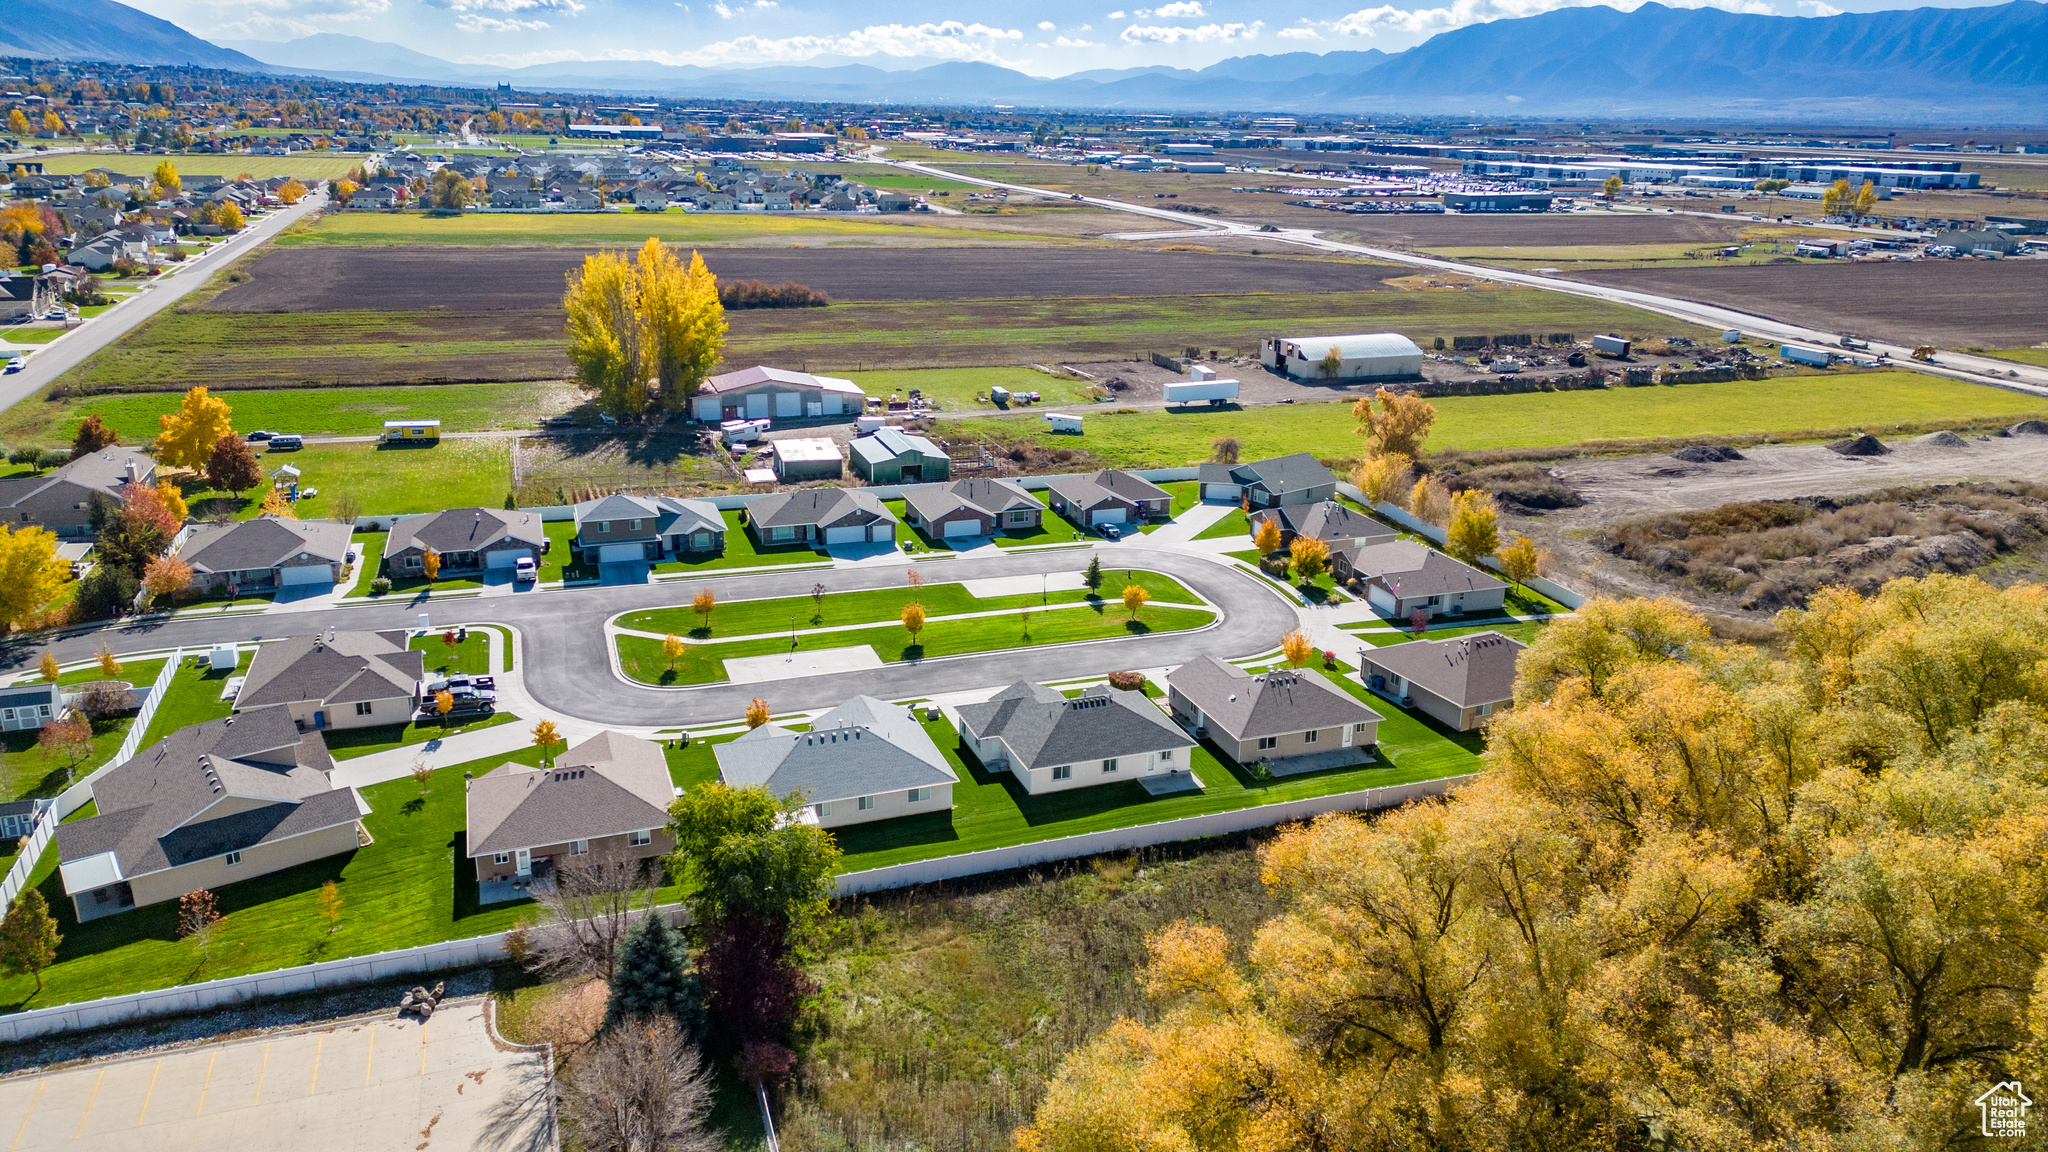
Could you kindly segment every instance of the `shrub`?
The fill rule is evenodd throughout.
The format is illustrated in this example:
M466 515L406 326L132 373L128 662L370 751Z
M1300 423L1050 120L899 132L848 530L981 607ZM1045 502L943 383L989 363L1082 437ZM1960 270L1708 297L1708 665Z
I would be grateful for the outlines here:
M77 619L95 620L116 618L127 613L133 604L139 589L139 581L131 574L110 564L103 564L94 568L81 582L74 601Z
M1291 564L1291 557L1285 553L1276 553L1262 558L1259 563L1261 570L1274 577L1284 579L1288 576Z
M720 281L719 292L721 304L728 309L822 307L831 303L828 293L791 281L773 285L755 280Z
M393 583L388 577L378 576L371 583L371 591L373 595L383 595L389 593Z
M1121 690L1142 690L1145 680L1144 674L1137 671L1113 671L1108 674L1108 683L1113 688Z

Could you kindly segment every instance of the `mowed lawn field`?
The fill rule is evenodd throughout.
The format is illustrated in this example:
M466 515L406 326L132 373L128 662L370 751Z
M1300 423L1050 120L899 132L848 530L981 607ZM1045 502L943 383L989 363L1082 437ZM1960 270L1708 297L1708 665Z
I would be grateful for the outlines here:
M275 241L279 246L324 245L359 246L437 244L460 245L541 244L639 246L651 237L678 244L703 243L788 242L794 240L848 238L920 243L1017 241L1016 235L976 228L962 217L921 215L899 218L813 214L750 213L704 214L675 209L664 212L526 214L522 213L476 213L454 218L430 217L422 213L350 212L323 214L317 222L295 226Z
M131 175L148 175L166 159L182 174L234 176L248 174L260 179L281 175L306 181L323 181L338 178L364 163L365 157L351 154L313 152L284 156L248 156L203 154L162 156L119 153L69 153L46 158L44 171L51 174L80 174L100 167Z
M302 520L328 517L339 495L353 496L363 514L414 513L477 505L497 508L511 489L510 440L494 438L446 441L433 448L383 450L373 443L311 445L297 452L259 454L258 461L266 477L286 462L302 470L301 485L318 488L318 495L298 502L296 512ZM185 495L196 517L223 514L244 520L257 514L262 488L236 497L201 486L190 487Z
M1677 439L1748 434L1786 435L1859 427L1881 432L1894 425L1920 426L1988 417L2018 419L2048 413L2048 405L2039 398L1995 388L1907 372L1874 372L1690 385L1433 399L1439 417L1427 445L1432 449L1528 448L1607 440ZM1347 404L1297 404L1223 413L1163 411L1089 414L1085 443L1044 433L1037 416L943 423L940 435L966 438L983 426L1003 434L1041 438L1048 444L1085 448L1101 462L1112 466L1176 466L1209 458L1216 436L1237 436L1246 459L1304 451L1327 457L1356 457L1360 444Z
M380 434L384 420L441 419L446 432L532 428L542 416L566 411L583 401L574 386L565 384L465 384L416 387L243 389L216 394L230 404L234 429L244 434L258 429L312 436ZM144 440L158 433L161 417L179 408L183 392L160 391L75 397L16 406L0 415L0 442L40 441L67 442L88 414L96 414L128 442Z

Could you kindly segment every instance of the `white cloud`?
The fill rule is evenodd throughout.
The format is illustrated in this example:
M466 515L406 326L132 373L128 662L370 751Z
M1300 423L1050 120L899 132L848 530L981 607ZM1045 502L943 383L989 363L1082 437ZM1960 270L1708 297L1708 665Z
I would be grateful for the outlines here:
M513 67L576 60L580 61L625 60L708 66L739 63L799 62L819 55L917 57L986 62L1015 67L1019 62L1004 58L996 49L1001 42L1023 42L1022 30L946 21L940 23L872 25L843 34L778 38L745 36L708 44L693 51L623 50L591 54L564 49L522 54L497 54L466 57L467 62Z
M1382 31L1412 35L1428 35L1500 19L1525 17L1565 8L1602 5L1631 12L1647 0L1455 0L1450 6L1404 10L1388 5L1359 10L1323 25L1342 35L1372 37ZM1712 7L1736 13L1771 15L1777 11L1763 0L1666 0L1673 7Z
M1056 26L1053 22L1047 21L1041 21L1037 24L1037 28L1042 31L1051 31L1055 30Z
M1263 25L1263 21L1255 21L1249 25L1241 23L1203 25L1198 27L1150 26L1133 25L1124 29L1120 36L1126 44L1153 43L1171 44L1185 42L1222 42L1226 43L1256 39Z
M1291 27L1280 30L1277 34L1281 39L1321 39L1320 35L1311 27Z
M262 39L281 33L293 38L331 30L330 25L375 19L388 13L391 7L390 0L214 0L206 5L217 22L200 29L208 35Z
M1126 12L1120 10L1109 13L1107 18L1113 20L1120 20L1126 18Z
M1101 44L1083 39L1062 36L1056 37L1055 42L1058 47L1070 49L1089 48L1101 47Z
M735 10L723 3L722 0L714 0L711 10L720 17L726 19L732 18L735 14Z
M1843 14L1844 10L1821 0L1798 0L1797 7L1811 11L1814 16L1821 17L1831 17Z
M1133 15L1139 19L1148 19L1203 18L1207 14L1200 0L1174 0L1176 1L1154 9L1136 9ZM1112 18L1121 18L1121 14L1112 14Z
M504 32L527 31L550 27L546 21L488 17L466 12L457 18L456 26L459 31L470 32Z
M1092 25L1088 24L1084 24L1077 30L1081 32L1088 32L1092 31Z
M456 13L494 12L508 14L537 10L563 12L572 15L582 12L586 6L581 0L433 0L434 5Z

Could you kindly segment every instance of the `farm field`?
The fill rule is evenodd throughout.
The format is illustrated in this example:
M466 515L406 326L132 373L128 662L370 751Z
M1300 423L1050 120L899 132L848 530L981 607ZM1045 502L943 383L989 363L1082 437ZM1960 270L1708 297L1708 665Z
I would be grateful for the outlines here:
M433 218L421 213L353 212L323 214L316 223L296 225L274 241L280 247L327 245L349 247L432 244L453 245L546 244L640 246L649 236L680 244L747 242L786 243L792 240L845 238L908 243L991 242L1020 239L1014 235L978 229L963 217L919 215L895 221L872 215L839 216L762 213L702 214L673 210L660 213L475 213L456 218Z
M168 159L182 174L236 177L246 173L263 180L273 176L286 176L310 182L336 179L361 165L365 158L359 155L306 153L283 156L264 156L197 154L160 156L120 153L69 153L45 159L45 171L51 174L80 174L100 167L128 175L148 175L158 164Z
M1808 432L1962 421L1978 417L2021 418L2048 410L2041 398L1991 387L1903 372L1872 372L1676 386L1432 399L1439 416L1427 446L1432 450L1540 447L1595 441L1761 434L1793 436ZM1304 404L1219 413L1166 411L1090 414L1085 448L1108 466L1174 466L1208 459L1215 437L1229 433L1241 440L1244 459L1302 451L1335 458L1355 458L1360 447L1347 406ZM1054 442L1035 417L1000 417L942 424L941 435L970 438L978 429ZM1072 447L1072 437L1057 440Z
M1709 302L1738 302L1746 310L1809 326L1892 340L1904 344L1930 343L1945 347L2024 347L2048 340L2048 311L2040 303L2048 293L2048 260L1922 260L1860 264L1820 261L1830 267L1800 266L1594 271L1573 271L1575 279Z
M530 428L545 414L564 412L583 401L573 386L540 384L510 387L500 384L462 384L412 388L315 388L239 389L223 396L233 410L233 426L241 433L264 429L314 436L379 434L385 420L439 418L446 432ZM77 396L13 406L0 416L0 441L70 441L86 415L97 414L127 441L138 442L157 434L160 417L176 410L183 399L180 391Z
M1989 354L2004 359L2042 366L2048 366L2048 348L2038 347L1990 350Z
M1432 255L1523 270L1540 266L1577 270L1608 268L1713 268L1767 264L1826 262L1820 258L1798 258L1791 255L1792 245L1733 241L1728 245L1741 244L1737 256L1719 256L1725 245L1682 243L1540 246L1444 247L1429 249Z

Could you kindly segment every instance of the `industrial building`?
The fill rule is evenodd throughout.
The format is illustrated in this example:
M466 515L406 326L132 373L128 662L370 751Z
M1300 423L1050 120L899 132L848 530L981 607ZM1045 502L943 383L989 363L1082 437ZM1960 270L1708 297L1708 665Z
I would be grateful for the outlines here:
M695 396L695 418L708 423L742 419L819 417L859 414L865 402L864 390L849 380L758 366L707 378Z
M1442 201L1446 209L1462 212L1498 212L1547 211L1551 206L1553 197L1549 193L1521 192L1448 192L1442 193Z
M1269 368L1279 368L1292 378L1362 380L1413 378L1421 374L1423 351L1409 339L1394 332L1332 336L1282 337L1264 339L1261 349L1262 362ZM1335 364L1329 364L1327 359L1333 350L1338 354Z
M775 440L771 444L774 461L774 470L780 482L787 483L839 479L843 473L843 460L838 446L831 438L791 438Z

